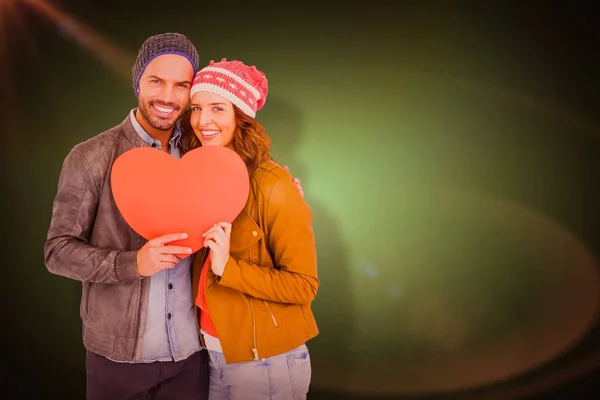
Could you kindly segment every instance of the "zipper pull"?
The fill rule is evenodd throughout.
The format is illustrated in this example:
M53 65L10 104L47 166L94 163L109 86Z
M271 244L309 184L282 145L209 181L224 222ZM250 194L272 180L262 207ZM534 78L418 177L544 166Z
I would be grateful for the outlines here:
M256 348L252 348L252 351L254 356L254 360L258 360L259 359L257 350Z

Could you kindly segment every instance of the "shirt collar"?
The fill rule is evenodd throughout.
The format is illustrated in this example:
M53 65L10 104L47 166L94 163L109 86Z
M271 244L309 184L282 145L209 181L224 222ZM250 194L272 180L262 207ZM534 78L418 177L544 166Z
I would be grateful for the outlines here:
M143 141L151 146L156 147L154 148L162 149L161 142L152 138L145 130L137 120L135 114L137 108L133 108L130 113L130 119L134 129ZM173 133L171 138L169 141L171 148L178 146L180 142L182 137L182 133L179 120L177 121L174 127Z

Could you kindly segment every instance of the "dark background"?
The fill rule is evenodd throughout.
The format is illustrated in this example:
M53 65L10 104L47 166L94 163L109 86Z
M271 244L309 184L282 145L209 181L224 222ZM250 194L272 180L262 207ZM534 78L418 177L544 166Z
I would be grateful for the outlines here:
M14 390L19 399L83 399L85 391L84 357L79 316L80 283L49 274L43 264L43 247L62 159L75 144L120 123L136 102L131 86L130 67L139 46L148 35L170 31L184 32L197 46L202 64L225 57L242 60L265 71L271 84L267 103L257 116L273 139L273 155L301 179L315 218L322 286L313 307L322 333L310 344L314 381L309 399L584 399L597 397L600 351L598 260L600 249L598 130L599 78L597 14L593 5L570 1L399 1L386 6L383 2L274 2L50 1L0 0L0 107L5 146L2 279L3 353L0 373L6 390Z

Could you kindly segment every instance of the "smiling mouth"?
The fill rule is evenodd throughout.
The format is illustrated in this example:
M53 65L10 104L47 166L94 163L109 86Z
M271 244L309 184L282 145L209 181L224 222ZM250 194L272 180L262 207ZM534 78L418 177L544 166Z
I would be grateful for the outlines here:
M203 138L208 139L210 139L215 137L221 132L218 130L202 130L201 133Z
M176 111L176 108L172 107L157 105L155 104L151 104L152 108L157 111L158 114L162 116L169 116Z

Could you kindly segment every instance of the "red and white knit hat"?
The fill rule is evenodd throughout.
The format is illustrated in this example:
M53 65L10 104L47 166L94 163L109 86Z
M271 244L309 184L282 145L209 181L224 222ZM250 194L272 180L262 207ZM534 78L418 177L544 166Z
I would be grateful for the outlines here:
M224 58L219 62L215 62L211 60L210 64L199 71L195 76L190 93L191 98L196 93L202 91L210 92L218 94L230 101L248 115L254 118L257 111L264 105L268 91L268 82L266 76L254 66L250 67L239 61L228 61Z

